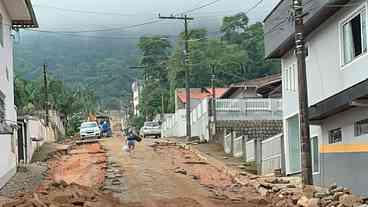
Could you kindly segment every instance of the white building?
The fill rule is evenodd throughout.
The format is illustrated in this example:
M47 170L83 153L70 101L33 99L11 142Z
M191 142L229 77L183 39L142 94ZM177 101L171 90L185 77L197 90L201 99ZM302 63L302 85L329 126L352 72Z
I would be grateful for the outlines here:
M132 83L133 100L133 111L135 116L139 116L140 115L139 106L140 100L140 96L142 88L140 81L137 80Z
M1 188L16 171L17 150L16 141L16 133L15 126L17 126L17 121L16 108L14 104L14 83L13 60L13 46L12 33L14 29L26 28L33 28L38 26L30 0L2 0L0 3L0 147L1 145L0 154L0 186Z
M307 54L306 65L309 101L310 107L309 111L311 124L312 162L314 177L314 183L325 186L335 183L352 189L355 193L367 195L368 181L365 174L368 170L368 72L367 67L368 63L367 48L367 0L347 1L336 1L314 0L304 4L304 10L306 14L305 21L306 50ZM297 63L294 51L295 46L293 42L294 26L286 20L289 16L290 1L282 0L265 20L265 33L266 57L271 58L280 58L282 62L283 90L283 107L286 160L286 170L288 174L300 173L301 168L299 130L298 89L298 80Z

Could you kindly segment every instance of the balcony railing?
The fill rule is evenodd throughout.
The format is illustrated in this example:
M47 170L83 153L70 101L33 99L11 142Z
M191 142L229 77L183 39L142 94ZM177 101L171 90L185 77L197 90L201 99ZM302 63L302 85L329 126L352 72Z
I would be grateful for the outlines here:
M257 98L255 99L219 99L216 101L216 105L217 119L220 120L282 120L282 99L271 99Z

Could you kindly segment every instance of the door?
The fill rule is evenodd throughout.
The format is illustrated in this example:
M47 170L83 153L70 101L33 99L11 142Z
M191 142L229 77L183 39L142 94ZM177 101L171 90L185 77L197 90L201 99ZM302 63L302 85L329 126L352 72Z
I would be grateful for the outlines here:
M25 163L24 148L24 137L23 128L23 124L18 124L18 128L17 132L18 138L18 164L22 159Z
M296 115L287 120L288 129L288 133L289 161L289 169L291 174L295 173L299 173L301 169L301 153L300 146L299 125L299 117L300 116Z

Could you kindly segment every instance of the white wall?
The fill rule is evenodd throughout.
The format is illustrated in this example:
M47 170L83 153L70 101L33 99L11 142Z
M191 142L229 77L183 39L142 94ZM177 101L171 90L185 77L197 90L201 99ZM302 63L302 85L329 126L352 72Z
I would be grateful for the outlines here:
M209 99L207 98L203 100L198 104L196 106L192 111L191 114L191 135L194 136L198 136L201 140L205 140L209 141L210 137L209 136L209 120L208 107Z
M328 144L328 132L333 129L340 128L342 129L342 143L340 144L367 144L368 142L368 135L363 135L356 137L355 138L354 129L354 123L368 118L368 108L353 108L349 110L335 115L323 121L322 125L323 127L323 131L322 131L324 139L322 141L323 144Z
M44 121L36 118L31 118L33 119L28 120L27 127L27 132L28 130L27 137L27 143L29 143L28 148L28 156L27 156L31 161L33 155L37 148L37 146L41 146L46 142L52 142L56 141L56 136L54 132L51 127L46 127ZM42 139L43 140L39 142L31 141L32 138Z
M173 114L170 116L163 122L162 127L162 136L165 137L181 137L186 136L186 113L185 109L179 109L181 110L177 110L175 114Z
M4 45L0 47L0 89L5 96L5 118L11 121L7 121L8 124L13 124L17 122L16 113L14 102L13 69L13 48L12 50L13 45L10 34L10 28L11 22L2 2L4 1L0 1L0 12L3 18L3 29ZM17 156L16 155L17 150L16 145L16 134L12 135L0 135L0 187L2 187L9 178L15 173ZM12 141L13 143L13 151L12 148Z
M0 12L3 18L3 29L4 45L0 47L0 89L4 94L6 96L5 100L6 114L6 119L16 121L16 112L14 102L14 90L13 59L13 45L11 37L11 33L10 28L11 22L7 13L3 5L2 1L0 1Z

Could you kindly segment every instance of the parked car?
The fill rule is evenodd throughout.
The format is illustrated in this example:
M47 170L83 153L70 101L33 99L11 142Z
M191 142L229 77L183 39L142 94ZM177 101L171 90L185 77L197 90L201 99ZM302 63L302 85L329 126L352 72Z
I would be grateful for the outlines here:
M101 131L97 123L98 122L83 122L80 127L80 137L83 141L83 139L96 138L100 138L101 136Z
M144 137L152 136L156 138L162 137L161 136L161 127L159 123L154 121L152 122L145 122L143 127L142 127L140 131L140 135Z

